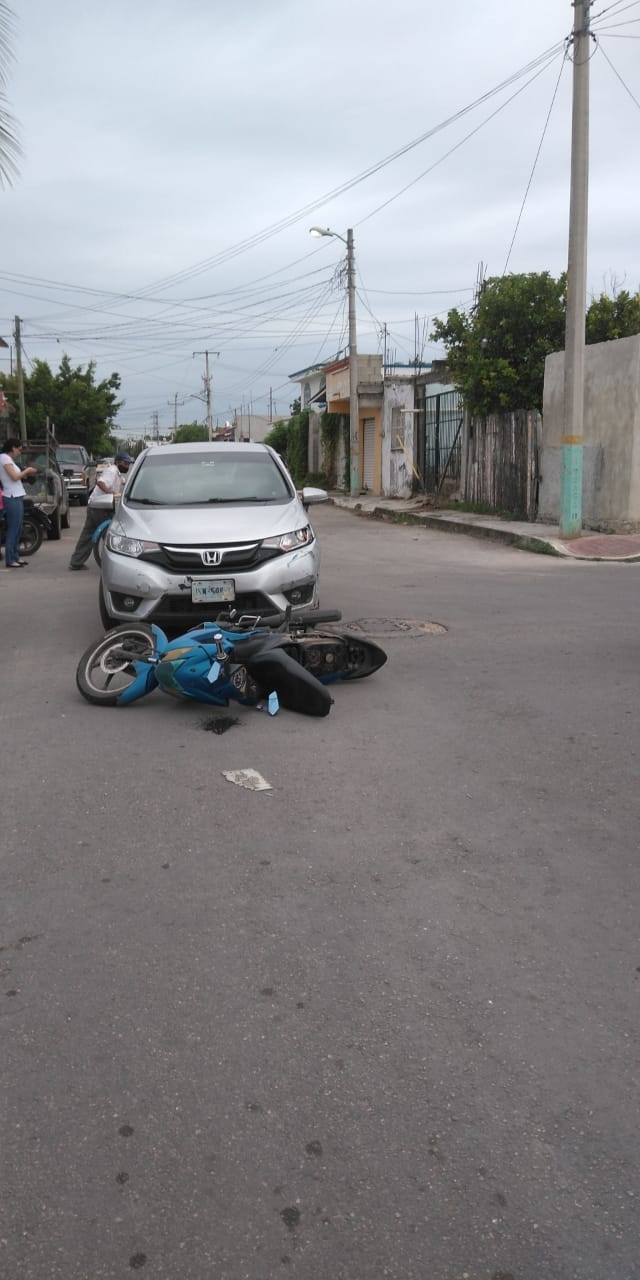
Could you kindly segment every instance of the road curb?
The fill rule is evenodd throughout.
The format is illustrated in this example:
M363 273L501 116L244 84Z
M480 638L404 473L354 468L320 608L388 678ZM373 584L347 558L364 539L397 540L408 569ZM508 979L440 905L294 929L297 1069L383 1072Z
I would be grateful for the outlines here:
M330 495L329 502L356 515L385 522L434 529L446 532L464 534L487 540L497 541L530 552L587 563L597 562L606 563L640 563L640 554L634 553L626 556L586 555L573 552L559 540L541 536L533 532L525 534L508 528L468 521L458 515L439 515L408 510L395 510L380 506L369 507Z
M359 516L397 524L418 526L443 531L469 535L510 545L540 554L572 558L571 553L538 536L520 534L506 528L502 529L487 525L480 525L462 520L458 516L454 519L433 515L407 511L395 511L381 507L365 508L360 504L352 504L330 497L330 503Z

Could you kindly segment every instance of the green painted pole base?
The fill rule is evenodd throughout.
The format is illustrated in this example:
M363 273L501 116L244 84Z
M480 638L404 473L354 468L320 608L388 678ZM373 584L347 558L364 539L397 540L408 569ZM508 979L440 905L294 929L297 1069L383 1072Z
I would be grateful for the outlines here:
M582 532L583 451L583 443L562 443L561 505L560 536L567 539L580 537Z
M358 496L361 491L360 466L360 458L356 442L352 448L350 456L350 492L351 496Z

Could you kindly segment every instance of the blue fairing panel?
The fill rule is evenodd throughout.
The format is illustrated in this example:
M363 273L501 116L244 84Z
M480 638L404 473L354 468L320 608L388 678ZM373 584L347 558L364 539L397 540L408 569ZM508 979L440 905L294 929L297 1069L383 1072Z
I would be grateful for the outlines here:
M155 667L145 662L138 662L134 664L137 673L136 678L118 698L118 705L127 705L151 692L157 685Z

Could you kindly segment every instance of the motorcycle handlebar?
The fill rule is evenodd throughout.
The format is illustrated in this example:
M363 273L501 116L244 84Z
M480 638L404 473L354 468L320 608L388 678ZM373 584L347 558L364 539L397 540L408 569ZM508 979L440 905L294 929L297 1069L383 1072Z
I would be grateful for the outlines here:
M343 616L339 610L307 610L292 614L288 612L279 612L268 615L261 615L256 618L256 626L272 629L280 628L285 629L290 628L305 629L332 622L339 622ZM233 622L235 626L242 626L242 617Z

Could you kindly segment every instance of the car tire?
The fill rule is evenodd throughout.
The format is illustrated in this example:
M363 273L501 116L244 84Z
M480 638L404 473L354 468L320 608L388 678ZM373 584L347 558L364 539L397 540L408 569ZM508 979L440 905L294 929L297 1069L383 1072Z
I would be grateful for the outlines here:
M51 527L48 535L49 539L56 541L61 539L61 528L60 513L59 509L50 517L50 523Z
M101 581L99 587L98 604L101 622L106 632L115 626L119 626L121 620L113 618L110 614L108 610L102 582Z
M100 535L100 537L93 543L93 558L100 569L102 562L102 556L106 541L107 530L104 530Z
M70 507L68 507L65 513L61 514L61 519L60 521L62 529L67 530L70 528Z

